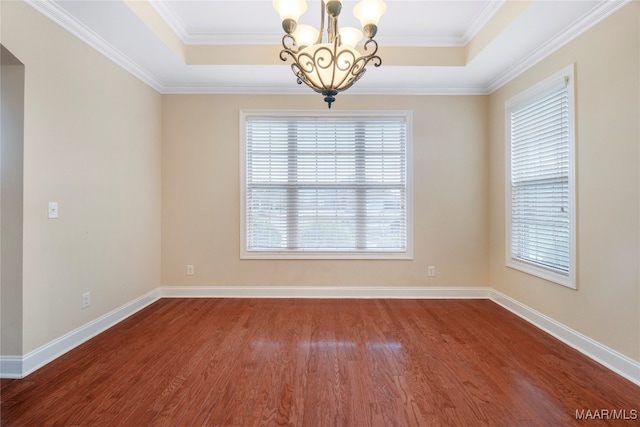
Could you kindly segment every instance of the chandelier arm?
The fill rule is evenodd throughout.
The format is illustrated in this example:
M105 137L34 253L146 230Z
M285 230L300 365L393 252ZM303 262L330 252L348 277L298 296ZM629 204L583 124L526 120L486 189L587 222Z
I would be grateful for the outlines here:
M333 51L327 47L324 46L317 49L314 53L312 60L312 72L313 68L317 67L316 73L323 90L328 90L334 88L333 81L335 78L335 51ZM327 84L323 78L322 73L320 73L320 69L327 69L332 67L331 80L330 84ZM321 56L322 53L328 54L329 57Z
M296 53L294 52L289 49L284 49L281 51L279 56L282 61L285 62L289 59L287 58L290 57L295 61L296 61Z
M305 52L300 54L295 60L302 72L309 73L313 72L316 66L315 54L314 57Z
M294 64L291 64L291 68L294 74L297 78L297 83L300 84L305 83L305 84L313 89L305 79L304 73L301 71L296 63L292 63Z
M364 51L366 54L366 56L375 56L378 50L378 44L372 37L365 42L363 47ZM368 52L370 47L371 44L373 46L373 50L372 52Z
M356 82L363 77L366 71L366 66L369 62L373 62L374 66L380 66L381 62L381 58L377 56L373 56L371 57L360 57L356 62L361 63L362 61L362 65L358 68L359 70L355 77L348 85L340 90L343 91L349 89Z
M348 89L363 76L366 71L366 65L371 61L378 57L368 58L370 57L358 57L351 66L349 73L341 82L340 87L345 81L349 82L338 90L341 92Z
M335 43L333 42L337 40L338 29L337 31L338 22L337 24L337 18L338 17L330 16L327 23L327 30L328 42L331 43Z
M353 52L347 50L342 52L339 54L335 55L334 59L335 63L334 68L334 77L332 83L332 87L337 89L339 91L343 91L347 87L343 86L345 81L349 81L355 75L354 72L357 72L356 64L362 59L362 57L356 58ZM335 72L336 68L342 71L347 71L339 82L335 83ZM340 67L340 60L341 56L344 60L344 67ZM344 55L352 57L349 59L344 59ZM352 84L348 84L349 87Z
M321 93L326 90L330 89L322 80L317 69L317 60L306 52L304 52L298 55L291 55L294 62L291 67L298 80L298 84L304 83L313 90L318 93ZM309 75L315 72L318 76L322 86L318 87L309 77Z
M381 66L382 62L381 58L379 56L375 56L371 58L371 62L372 61L374 66L377 67Z
M294 36L290 34L285 34L282 38L282 45L284 49L285 50L292 53L297 53L299 49L298 43L297 42ZM282 59L282 54L280 56Z
M339 66L338 61L338 48L339 40L334 36L337 32L337 22L336 18L332 16L329 20L334 23L333 30L333 38L330 34L333 50L329 53L331 53L331 81L329 86L323 83L327 89L333 89L339 86L335 84L336 74L336 70Z
M321 17L321 21L319 29L318 36L316 42L316 44L321 44L322 42L322 35L324 30L325 20L325 6L323 1L320 1Z
M339 92L345 91L346 90L353 86L365 73L367 69L363 69L360 73L355 76L350 82L339 90Z

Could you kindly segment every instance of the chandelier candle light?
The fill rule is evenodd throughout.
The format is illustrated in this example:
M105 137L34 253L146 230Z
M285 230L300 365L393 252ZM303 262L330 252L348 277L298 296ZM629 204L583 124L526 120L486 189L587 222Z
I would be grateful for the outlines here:
M338 20L342 7L342 0L321 0L321 18L320 31L309 25L298 25L297 20L307 9L306 0L273 0L273 6L280 15L285 34L282 39L283 49L280 53L280 58L285 62L290 56L293 61L291 68L297 79L298 84L304 83L317 92L323 95L330 109L338 93L349 88L365 74L366 66L371 61L375 67L381 66L381 58L377 55L378 45L374 38L377 32L377 26L380 18L387 8L383 0L361 0L354 8L354 15L360 20L362 31L352 27L338 28ZM367 39L363 46L363 55L355 47L363 39L363 32ZM327 14L327 38L323 41L324 21Z

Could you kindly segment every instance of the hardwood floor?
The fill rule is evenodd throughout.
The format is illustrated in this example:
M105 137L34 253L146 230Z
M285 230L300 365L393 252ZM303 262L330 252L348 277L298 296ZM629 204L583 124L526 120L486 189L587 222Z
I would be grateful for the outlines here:
M83 425L153 426L248 426L271 425L312 426L514 426L639 425L640 388L565 345L488 300L333 300L285 299L162 299L23 379L1 381L1 418L3 426ZM588 419L576 420L577 414Z

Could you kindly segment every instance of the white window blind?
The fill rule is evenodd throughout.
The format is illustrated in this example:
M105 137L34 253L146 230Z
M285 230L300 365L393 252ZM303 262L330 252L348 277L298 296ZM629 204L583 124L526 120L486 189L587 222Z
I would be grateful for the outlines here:
M329 117L275 116L248 115L245 120L245 186L244 197L245 244L247 253L407 253L408 220L407 207L407 125L405 117L337 116L333 114Z
M510 197L510 260L549 272L547 278L571 286L573 282L574 219L573 156L573 134L572 73L562 73L545 82L540 89L532 92L508 108L510 147L509 193Z

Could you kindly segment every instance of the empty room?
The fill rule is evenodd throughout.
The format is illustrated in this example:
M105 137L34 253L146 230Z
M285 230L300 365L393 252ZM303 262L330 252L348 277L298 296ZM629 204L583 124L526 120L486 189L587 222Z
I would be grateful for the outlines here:
M640 1L471 0L240 0L0 0L1 96L0 209L0 425L5 426L263 426L506 426L638 425L640 417Z

